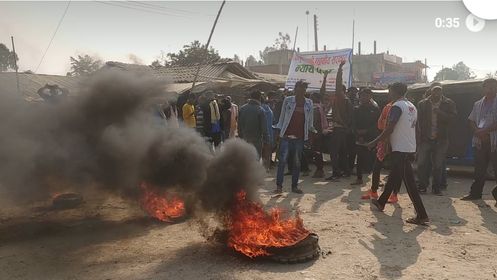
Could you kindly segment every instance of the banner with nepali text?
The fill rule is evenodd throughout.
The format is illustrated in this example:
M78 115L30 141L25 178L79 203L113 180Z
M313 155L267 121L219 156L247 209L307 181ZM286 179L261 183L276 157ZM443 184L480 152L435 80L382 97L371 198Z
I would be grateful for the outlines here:
M347 62L343 67L343 83L347 88L351 86L352 78L351 71L352 49L342 49L340 50L294 53L289 70L285 87L293 89L297 81L302 80L305 82L309 83L308 90L320 90L323 80L323 75L328 72L326 87L326 91L334 91L336 87L336 74L339 66L342 61Z

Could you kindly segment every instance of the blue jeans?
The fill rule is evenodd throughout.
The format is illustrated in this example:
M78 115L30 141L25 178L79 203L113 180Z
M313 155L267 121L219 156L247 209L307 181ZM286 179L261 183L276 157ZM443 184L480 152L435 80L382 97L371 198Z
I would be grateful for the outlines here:
M304 139L296 139L280 138L280 146L278 156L278 166L276 182L277 186L281 187L283 183L285 166L289 155L293 155L292 164L292 189L297 188L300 172L300 167L304 144Z

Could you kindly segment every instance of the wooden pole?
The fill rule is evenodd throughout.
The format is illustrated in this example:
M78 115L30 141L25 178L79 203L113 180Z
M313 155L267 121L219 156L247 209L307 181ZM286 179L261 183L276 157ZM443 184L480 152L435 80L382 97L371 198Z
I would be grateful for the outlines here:
M12 48L14 56L14 65L16 74L17 90L17 91L20 96L20 88L18 72L17 60L16 59L17 57L15 49L14 40L13 36L11 36Z
M205 51L204 53L206 56L208 52L208 48L214 31L218 21L219 17L224 6L226 1L224 0L223 1L218 12L214 23L211 30L207 43L205 47ZM192 92L194 87L195 87L198 77L201 65L201 61L198 65L192 86L191 90Z
M298 27L297 25L294 39L293 49L292 49L294 53L296 45L296 44L298 33Z

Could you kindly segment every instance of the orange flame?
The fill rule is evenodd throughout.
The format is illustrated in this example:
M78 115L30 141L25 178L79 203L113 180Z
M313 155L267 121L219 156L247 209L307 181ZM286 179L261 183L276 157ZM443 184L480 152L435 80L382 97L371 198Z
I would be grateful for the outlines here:
M142 209L148 213L149 215L154 217L161 221L169 222L173 219L181 217L185 215L185 205L183 200L178 196L170 194L163 192L162 193L154 189L145 183L142 183L140 187L142 191L140 202Z
M274 247L286 247L294 245L306 238L309 234L308 230L304 228L302 219L297 214L294 218L282 219L281 216L283 210L278 208L274 208L267 214L260 204L247 200L245 191L240 191L236 196L237 202L234 206L230 217L228 223L229 234L228 245L237 251L249 257L266 256L270 255L266 248Z

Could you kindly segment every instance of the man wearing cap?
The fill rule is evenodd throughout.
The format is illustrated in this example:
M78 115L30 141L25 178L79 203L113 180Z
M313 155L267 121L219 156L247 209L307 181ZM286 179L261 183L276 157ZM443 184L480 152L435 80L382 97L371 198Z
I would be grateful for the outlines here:
M441 85L435 85L430 89L431 93L430 96L420 101L418 105L417 140L418 144L417 157L419 188L420 193L426 193L428 188L431 174L433 178L432 183L432 193L436 195L442 195L441 188L441 182L443 165L449 144L449 128L450 124L455 118L457 114L455 103L450 99L444 96Z
M309 140L309 131L313 131L313 102L305 96L308 83L299 80L295 85L295 96L290 96L285 98L282 105L281 112L278 123L275 127L279 129L280 143L280 147L278 155L279 158L276 185L277 183L276 193L282 193L285 166L289 155L292 155L291 160L293 164L292 169L292 192L302 194L303 192L298 187L301 160L303 155L304 141Z

